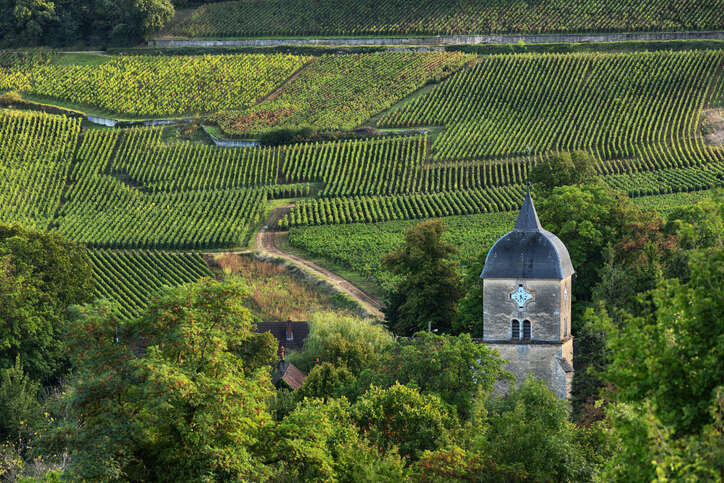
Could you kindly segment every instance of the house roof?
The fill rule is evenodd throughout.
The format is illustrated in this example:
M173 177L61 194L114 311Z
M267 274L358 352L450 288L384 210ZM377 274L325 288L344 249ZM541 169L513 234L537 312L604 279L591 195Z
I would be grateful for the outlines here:
M276 385L282 379L291 389L295 390L301 387L307 376L303 373L291 363L283 360L279 362L279 363L277 372L272 376L272 384Z
M309 333L309 323L297 321L287 321L283 322L258 322L256 332L271 332L278 341L278 350L283 346L288 350L301 350Z
M545 279L562 279L571 276L574 271L567 248L558 237L542 228L529 192L527 192L513 230L499 239L488 252L481 278Z

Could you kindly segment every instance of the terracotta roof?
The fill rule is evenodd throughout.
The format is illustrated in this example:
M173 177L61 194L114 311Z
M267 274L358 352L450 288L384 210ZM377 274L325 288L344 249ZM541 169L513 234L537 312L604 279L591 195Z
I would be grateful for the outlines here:
M279 361L278 370L272 377L272 382L275 386L282 379L291 389L295 390L301 387L307 376L303 373L291 363L283 361Z
M284 322L258 322L256 332L271 332L278 341L278 350L283 346L288 350L300 350L303 346L306 339L309 333L309 323L298 321L288 321Z

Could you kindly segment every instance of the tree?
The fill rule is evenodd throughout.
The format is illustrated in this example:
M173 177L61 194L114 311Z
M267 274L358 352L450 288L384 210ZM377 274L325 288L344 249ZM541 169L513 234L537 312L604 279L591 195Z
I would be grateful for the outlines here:
M424 330L430 323L434 329L449 333L457 308L457 303L461 295L455 263L450 258L457 253L456 247L440 240L445 228L441 220L432 220L418 224L406 233L404 246L384 258L383 265L393 273L403 278L396 288L397 296L391 298L386 309L386 316L390 327L397 335L410 335L419 330Z
M503 362L494 351L473 341L467 333L457 336L440 336L425 332L421 332L409 339L401 339L396 347L390 349L381 361L379 371L388 376L389 380L417 388L424 394L435 395L454 408L461 419L468 419L474 398L480 394L492 392L495 383L508 375L502 370Z
M646 214L639 209L625 196L602 184L590 184L581 186L566 186L554 188L549 196L543 198L537 203L542 225L561 239L566 246L577 274L573 290L576 300L590 301L593 288L600 279L600 270L604 263L604 250L611 243L616 244L627 233L626 228L629 224L639 222Z
M297 394L299 398L321 398L326 402L328 398L335 398L344 395L348 387L356 381L351 372L344 365L338 368L328 362L322 362L311 370Z
M88 302L94 297L94 283L84 247L65 240L58 236L14 226L0 225L0 328L0 368L11 368L19 357L30 378L46 384L54 383L67 369L66 358L62 351L63 334L68 322L67 309L70 305Z
M307 372L311 371L317 358L322 362L329 362L338 367L345 367L356 375L365 367L369 366L382 352L386 348L393 344L394 340L392 336L385 327L368 319L364 319L332 312L320 312L312 315L310 326L310 332L300 353L291 352L288 359L302 370Z
M465 332L470 334L474 337L482 336L483 330L483 283L480 277L483 269L485 259L487 254L487 249L466 270L464 278L462 282L462 292L464 294L458 305L458 310L455 318L452 324L452 333L457 334Z
M15 365L7 369L0 369L0 441L13 440L17 442L22 438L27 439L30 433L36 429L42 418L41 413L41 406L37 399L40 389L40 385L25 374L19 357Z
M242 305L246 292L235 282L220 283L205 279L198 283L171 289L153 302L143 316L120 328L122 343L114 343L115 325L112 307L102 304L82 307L73 325L69 346L76 374L61 402L69 418L56 426L50 435L70 450L72 463L70 471L73 478L87 480L125 479L132 480L232 480L265 478L271 470L255 460L253 449L259 442L260 433L272 423L265 403L272 393L268 367L275 358L276 342L269 333L254 333L250 312Z
M277 468L277 475L293 481L336 481L349 482L404 481L405 473L403 462L394 449L384 454L359 437L359 431L352 418L350 405L345 398L324 401L320 399L306 399L298 405L296 409L262 437L259 450L265 465Z
M0 36L3 45L26 46L34 46L46 42L45 36L57 21L55 3L44 0L0 0L0 10L4 13L0 21Z
M653 311L647 316L631 317L620 328L610 323L606 328L608 337L607 348L611 359L605 376L617 389L615 396L619 401L639 403L647 399L652 402L656 417L665 425L672 427L677 436L695 433L711 421L709 410L716 386L724 380L724 323L721 316L724 311L724 246L695 251L691 256L690 267L691 274L689 282L683 285L677 280L662 281L659 287L652 292Z
M583 481L591 479L592 466L586 460L584 451L576 439L576 427L568 421L568 407L566 402L559 400L541 381L529 376L520 386L505 397L490 397L486 405L488 414L486 430L473 441L473 452L489 458L499 466L512 469L527 476L523 479L533 481Z
M588 183L594 179L596 174L595 165L597 161L584 151L577 150L572 153L566 152L557 153L538 164L531 170L531 181L544 192L549 192L557 186L578 185Z
M438 396L420 394L417 390L398 384L386 389L374 386L358 400L353 409L354 418L368 440L384 454L398 447L400 455L415 461L427 450L435 450L445 445L449 440L449 431L457 425L455 419L448 412L445 405Z

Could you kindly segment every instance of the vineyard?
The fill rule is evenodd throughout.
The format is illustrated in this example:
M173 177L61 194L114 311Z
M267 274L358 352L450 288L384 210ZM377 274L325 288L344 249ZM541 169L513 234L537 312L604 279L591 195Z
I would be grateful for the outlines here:
M388 108L428 82L441 79L458 69L463 64L475 57L455 52L442 53L380 53L353 55L325 55L312 62L294 79L283 87L276 97L265 101L245 111L225 113L218 116L219 123L224 130L230 133L256 134L272 128L293 128L310 127L316 130L341 129L352 129L376 114Z
M382 117L378 124L387 127L444 126L445 130L432 145L432 160L481 159L580 149L590 152L605 165L600 170L606 173L610 162L614 171L623 164L625 170L648 170L658 166L667 167L689 166L723 159L722 152L705 146L697 132L699 112L704 107L724 58L719 50L614 54L590 54L500 55L483 57L473 68L463 69L425 95Z
M80 129L80 120L58 116L5 110L0 110L0 221L21 222L27 226L46 230L59 205L64 183L64 177L69 169Z
M272 200L293 200L292 209L279 221L279 229L289 230L289 243L313 255L339 263L390 288L393 279L380 268L381 257L401 244L404 231L422 219L444 217L450 230L445 237L459 248L464 267L510 226L532 168L558 152L582 149L592 154L601 181L663 212L704 196L724 184L724 147L708 143L702 135L701 112L719 104L724 93L724 52L703 50L671 52L493 55L395 53L329 55L311 59L287 56L250 56L156 57L158 64L188 61L187 68L201 72L189 84L200 82L204 71L197 62L224 65L263 57L271 63L260 82L233 77L246 94L217 116L222 125L237 115L235 128L249 133L274 128L352 129L373 118L381 126L402 130L388 135L308 142L268 147L223 148L204 143L203 138L182 135L182 127L88 128L80 119L29 111L0 110L0 219L51 231L91 247L94 265L103 281L98 293L112 299L127 300L125 318L145 304L142 295L160 284L178 284L200 274L197 255L174 258L166 250L201 251L245 247ZM22 78L19 72L32 62L32 72L66 68L38 60L12 59L7 62L1 82ZM143 69L148 57L126 57L88 68L101 69L123 59L130 73L133 65ZM166 262L170 272L143 272ZM149 280L149 287L132 278L136 270ZM255 107L248 107L275 87L282 86ZM208 94L218 100L230 93L211 89ZM184 80L170 75L162 80L170 85ZM167 101L159 94L156 107ZM201 95L192 102L208 102Z
M363 0L351 3L339 2L309 2L301 0L244 0L240 1L204 4L187 15L179 15L166 31L171 35L193 37L218 37L302 35L365 35L454 34L649 31L715 30L724 27L724 3L720 0L684 0L673 2L666 0L586 0L582 1L566 0L524 2L476 0L461 2L454 0Z
M118 316L122 319L129 319L140 314L158 291L164 287L172 287L199 280L200 278L213 276L202 256L197 254L170 253L158 251L139 251L117 252L105 250L88 250L96 286L96 295L117 304Z
M12 90L98 108L108 112L141 116L159 116L215 112L222 110L246 108L272 91L310 59L306 57L276 54L272 55L249 54L220 56L140 56L116 57L101 65L42 65L30 62L0 71L0 91Z

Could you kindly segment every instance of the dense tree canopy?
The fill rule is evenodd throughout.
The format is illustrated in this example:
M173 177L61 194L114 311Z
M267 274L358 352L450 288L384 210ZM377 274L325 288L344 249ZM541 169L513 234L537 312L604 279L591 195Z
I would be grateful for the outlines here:
M451 258L457 251L455 247L440 238L445 228L441 220L424 221L411 229L406 233L404 246L385 257L383 262L386 268L402 278L394 294L389 299L386 310L386 317L391 330L398 335L411 335L419 330L425 330L429 323L434 329L444 332L449 332L456 313L457 303L461 295L455 265Z
M535 184L537 188L547 193L557 186L576 185L587 183L593 180L595 176L595 160L585 151L578 150L571 153L567 152L557 153L536 165L532 170L530 180Z
M258 443L261 429L272 422L265 401L272 392L268 366L274 359L276 344L272 336L253 332L250 314L241 304L245 292L235 283L221 284L207 280L198 284L172 289L149 308L145 315L120 330L122 342L115 342L115 321L109 306L101 305L86 306L79 311L69 343L76 375L61 401L69 418L52 432L71 452L73 476L88 480L127 479L138 481L261 478L268 470L253 459L252 447Z
M93 0L89 1L73 0L0 0L0 11L10 13L0 18L0 47L25 47L39 45L53 46L80 43L103 45L107 43L126 44L140 41L147 35L161 29L174 15L174 5L168 0Z
M86 257L85 248L56 236L14 226L0 225L0 318L0 369L14 366L18 357L26 372L35 380L45 383L51 383L67 369L62 348L63 333L67 324L67 310L70 305L88 302L94 297L94 284L89 263Z

